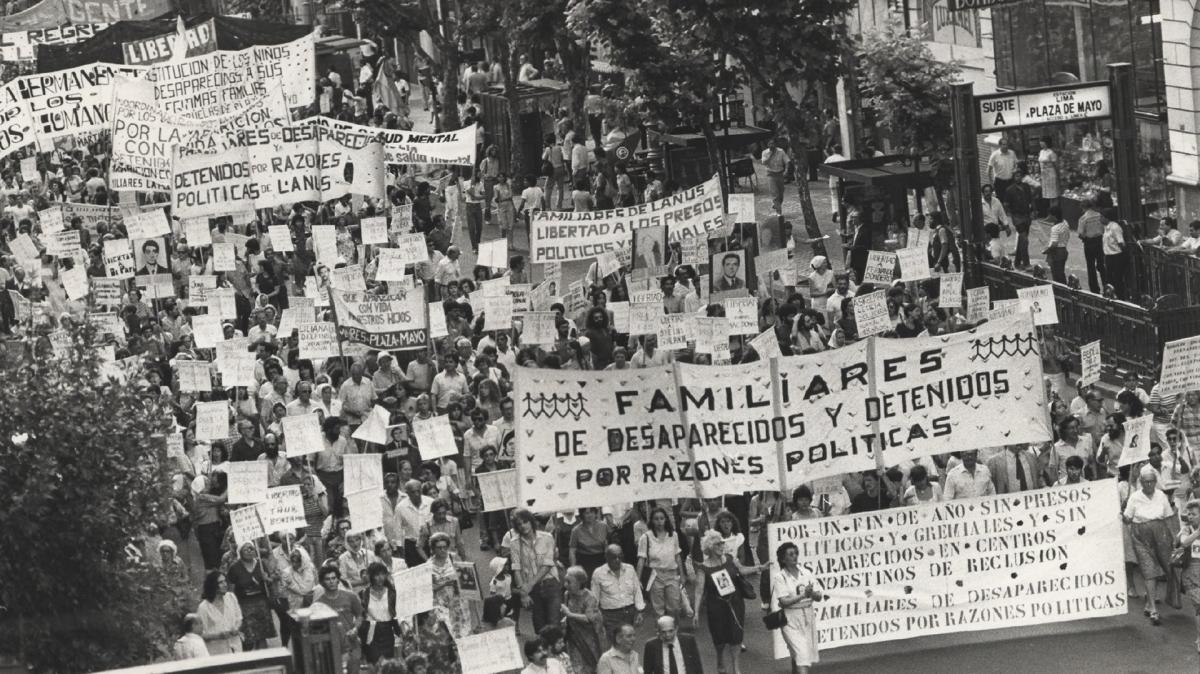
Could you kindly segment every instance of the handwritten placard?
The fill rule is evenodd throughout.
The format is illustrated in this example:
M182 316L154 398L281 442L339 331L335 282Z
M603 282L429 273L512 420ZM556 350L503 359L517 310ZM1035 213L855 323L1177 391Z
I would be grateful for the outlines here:
M292 530L307 526L303 499L300 485L290 485L268 489L264 506L260 513L262 515L264 528L268 534Z
M228 503L258 503L266 500L268 485L268 476L269 462L256 461L233 461L228 463L227 473L228 479Z
M517 507L518 503L517 480L517 473L516 469L487 472L475 472L484 506L484 511L489 512Z
M457 454L458 450L448 416L442 415L426 419L413 419L412 424L413 431L422 459L428 460Z

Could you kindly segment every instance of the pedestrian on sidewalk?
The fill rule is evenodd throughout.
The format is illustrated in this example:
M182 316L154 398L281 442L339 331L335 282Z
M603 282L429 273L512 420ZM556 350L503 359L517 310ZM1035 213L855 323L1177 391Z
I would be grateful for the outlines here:
M789 159L787 152L783 149L781 140L777 137L771 139L768 148L763 152L761 160L767 171L767 175L773 202L773 209L777 215L782 215L782 206L784 194L785 176Z

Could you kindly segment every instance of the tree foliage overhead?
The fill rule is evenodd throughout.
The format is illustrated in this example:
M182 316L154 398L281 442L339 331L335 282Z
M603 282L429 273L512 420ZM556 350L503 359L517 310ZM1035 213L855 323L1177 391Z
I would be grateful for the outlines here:
M158 571L130 557L125 548L165 511L170 487L165 458L166 419L156 400L106 376L93 342L94 329L87 327L72 333L73 343L66 357L53 357L46 347L30 358L4 357L0 365L0 475L0 604L8 610L0 615L0 652L14 655L38 671L83 672L140 664L157 659L172 639L166 628L175 608L175 585Z
M948 145L951 137L951 118L950 101L953 84L958 81L961 70L957 63L944 63L937 60L922 40L894 25L885 30L864 35L859 46L859 85L864 104L874 108L878 124L892 133L903 147L909 148L909 154L938 154Z

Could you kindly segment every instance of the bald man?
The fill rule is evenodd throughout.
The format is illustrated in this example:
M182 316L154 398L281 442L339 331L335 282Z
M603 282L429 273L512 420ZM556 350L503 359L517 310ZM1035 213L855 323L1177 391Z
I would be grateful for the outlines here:
M640 626L645 605L644 598L640 588L636 569L631 565L622 561L622 549L617 545L608 545L605 550L606 564L594 570L591 581L591 589L600 605L605 631L611 644L617 629L623 624L627 623Z
M663 616L657 620L657 637L648 641L645 645L643 655L644 674L703 674L703 666L694 637L678 633L675 620L672 616Z

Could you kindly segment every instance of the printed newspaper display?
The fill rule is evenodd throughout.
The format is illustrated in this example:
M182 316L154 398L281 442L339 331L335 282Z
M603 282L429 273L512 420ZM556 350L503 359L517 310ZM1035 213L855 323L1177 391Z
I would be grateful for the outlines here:
M634 228L668 225L670 242L676 242L694 236L702 236L724 224L724 208L718 176L664 199L629 207L577 213L566 211L536 211L531 214L531 258L534 263L565 262L592 258L630 244Z
M1016 317L963 333L905 340L874 339L874 359L868 363L868 341L812 355L755 362L727 368L676 365L634 370L564 372L519 368L514 375L520 502L540 513L564 509L572 502L604 505L655 498L676 498L798 486L813 479L874 468L874 452L883 447L888 465L923 456L997 445L1045 441L1052 437L1045 413L1039 344L1029 317Z
M922 636L1038 624L1127 614L1125 559L1121 554L1122 534L1116 482L1109 480L1001 495L922 504L897 510L770 524L768 549L774 550L785 541L797 544L803 566L815 575L814 589L825 597L814 605L817 637L821 650ZM775 657L786 657L788 651L775 631Z

